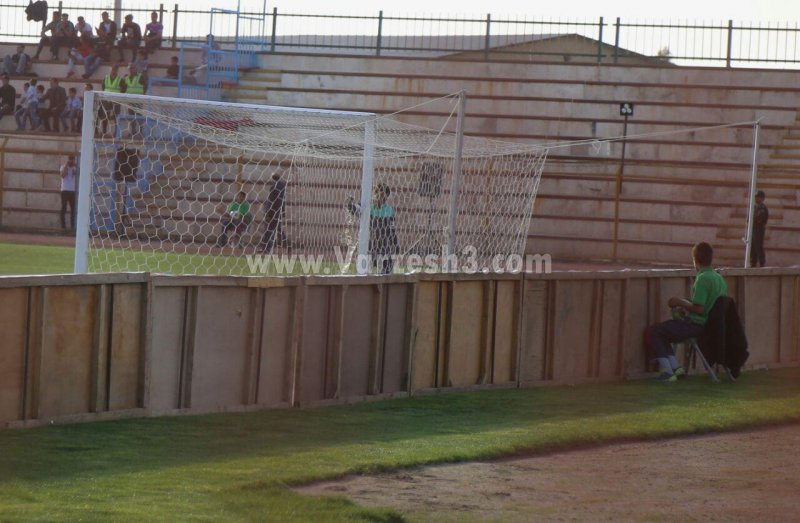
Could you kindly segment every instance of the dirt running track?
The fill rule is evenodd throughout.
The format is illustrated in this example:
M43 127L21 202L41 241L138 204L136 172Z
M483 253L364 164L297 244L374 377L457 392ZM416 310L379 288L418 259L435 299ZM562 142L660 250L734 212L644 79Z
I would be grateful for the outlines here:
M297 489L304 494L345 496L365 506L393 507L412 521L499 521L662 521L779 522L800 521L800 425L743 432L690 437L653 442L627 443L500 461L437 466L383 475L347 477L340 481L320 483Z

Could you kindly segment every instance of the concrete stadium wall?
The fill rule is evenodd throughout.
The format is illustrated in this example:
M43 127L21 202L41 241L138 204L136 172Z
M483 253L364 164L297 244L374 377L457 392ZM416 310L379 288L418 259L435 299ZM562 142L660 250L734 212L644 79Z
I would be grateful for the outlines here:
M689 293L692 272L672 270L520 275L263 278L173 277L142 274L0 278L0 333L0 425L29 426L46 422L344 403L372 398L390 398L434 391L620 380L645 376L649 369L640 338L645 325L667 318L666 298ZM744 321L750 343L749 368L800 365L800 269L724 270Z
M464 88L468 92L466 130L469 135L511 141L547 143L611 137L623 134L618 105L622 100L636 103L636 113L629 123L628 135L677 130L763 118L759 164L759 187L767 192L771 215L766 241L769 264L792 266L800 253L797 238L800 233L800 126L797 122L800 71L534 62L528 63L462 58L456 59L404 58L278 53L261 56L262 68L245 73L237 87L224 91L228 101L390 113L415 106L397 117L414 124L438 128L452 111L449 103L418 105ZM741 264L752 147L752 129L744 127L652 137L627 143L625 171L619 182L621 144L553 149L548 158L528 238L528 252L549 253L556 259L614 259L613 240L617 229L616 259L637 262L686 263L688 247L700 239L714 244L719 263L734 266ZM64 151L76 148L75 138L57 147L58 155L44 150L52 145L23 134L23 145L9 143L5 157L7 181L0 180L4 228L58 229L57 169ZM168 211L181 203L173 196L140 200L143 207L155 202L163 212L156 218L167 229L196 235L197 223ZM41 77L65 75L65 65L40 62L35 65ZM163 49L154 59L156 73L164 68L172 51ZM206 189L221 196L231 193L231 184L226 180ZM222 170L230 159L205 163L203 168ZM13 128L10 117L2 119L0 130ZM43 151L30 162L29 150ZM205 181L202 172L196 174L198 184ZM160 87L157 94L171 94Z
M617 108L622 100L635 103L636 111L628 126L628 135L680 130L762 118L759 187L767 192L772 215L766 243L771 265L792 266L800 253L796 239L800 231L800 191L797 111L800 75L797 71L589 64L524 63L496 60L464 60L305 55L288 53L263 56L263 70L246 73L239 88L227 92L232 101L391 113L410 106L414 108L397 116L407 122L438 128L451 112L449 104L419 104L462 89L467 90L466 134L509 141L557 143L561 141L590 140L623 135L623 122ZM549 253L556 259L613 259L614 253L615 202L619 193L617 260L685 263L687 248L701 239L714 244L719 262L736 267L744 259L743 237L752 151L752 129L743 127L654 137L627 143L625 172L617 186L622 144L553 149L548 158L529 235L528 252Z

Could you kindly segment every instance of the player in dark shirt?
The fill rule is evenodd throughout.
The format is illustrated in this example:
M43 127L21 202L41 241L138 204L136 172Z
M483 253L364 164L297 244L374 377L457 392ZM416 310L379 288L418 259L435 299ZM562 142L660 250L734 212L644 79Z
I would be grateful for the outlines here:
M13 113L15 109L16 97L16 89L10 84L8 75L4 74L0 76L2 85L0 85L0 119L5 115Z
M278 172L272 175L272 184L265 203L265 231L259 246L260 250L266 253L271 252L276 243L284 246L286 242L286 238L283 225L285 198L287 183Z
M765 192L760 190L756 193L750 256L750 267L765 267L765 257L764 242L766 230L766 226L769 218L769 213L767 207L764 202L765 200Z

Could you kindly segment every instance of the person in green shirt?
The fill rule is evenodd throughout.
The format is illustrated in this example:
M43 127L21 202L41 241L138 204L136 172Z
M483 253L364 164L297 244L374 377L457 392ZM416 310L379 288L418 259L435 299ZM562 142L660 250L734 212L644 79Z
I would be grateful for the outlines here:
M727 285L723 277L713 270L713 249L709 243L702 242L695 245L692 250L693 263L697 271L691 298L673 297L668 300L668 306L673 310L673 319L650 326L646 332L645 339L654 354L659 366L658 380L670 382L685 375L685 370L678 364L672 345L700 336L703 332L710 312L718 297L727 295Z
M372 264L379 274L391 274L394 269L394 259L399 251L399 243L396 231L396 208L386 202L392 191L386 183L378 183L370 210L370 235L368 252L369 252ZM347 203L348 211L355 215L360 215L361 207L351 197Z
M241 236L247 228L252 219L250 211L250 205L246 200L246 193L243 191L239 191L236 196L234 202L230 203L227 208L222 217L221 222L223 226L223 231L217 241L217 247L224 247L228 242L228 233L233 231L232 246L237 247Z

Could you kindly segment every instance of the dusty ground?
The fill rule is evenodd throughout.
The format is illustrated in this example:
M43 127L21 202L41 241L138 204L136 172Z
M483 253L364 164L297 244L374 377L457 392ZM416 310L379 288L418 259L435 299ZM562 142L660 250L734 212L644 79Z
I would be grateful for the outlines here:
M340 481L320 483L297 489L306 495L345 495L363 506L393 507L413 521L684 521L800 521L800 424L756 431L692 437L644 443L628 443L501 461L438 466L383 475L349 477Z

